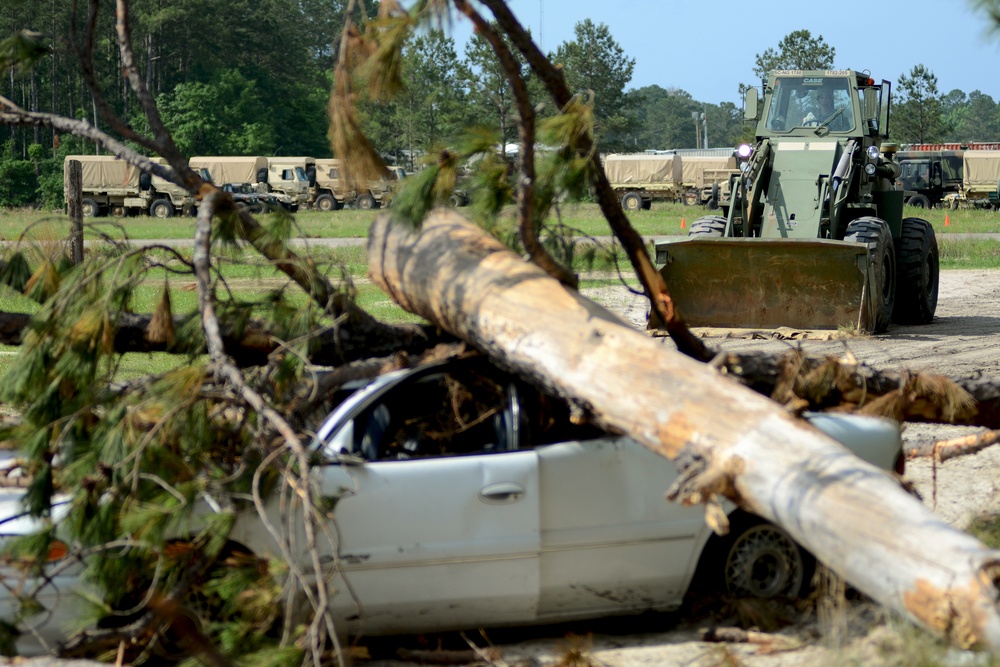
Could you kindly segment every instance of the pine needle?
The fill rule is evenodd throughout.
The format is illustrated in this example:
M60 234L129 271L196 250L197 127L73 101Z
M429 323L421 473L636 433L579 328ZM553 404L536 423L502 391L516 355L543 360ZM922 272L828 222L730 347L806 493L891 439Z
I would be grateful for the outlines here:
M145 332L145 336L148 341L155 343L163 343L172 348L175 342L175 333L169 287L169 282L165 280L160 300L152 316L149 324Z
M0 270L0 282L8 285L14 289L23 292L32 274L30 267L23 253L19 251L13 254Z

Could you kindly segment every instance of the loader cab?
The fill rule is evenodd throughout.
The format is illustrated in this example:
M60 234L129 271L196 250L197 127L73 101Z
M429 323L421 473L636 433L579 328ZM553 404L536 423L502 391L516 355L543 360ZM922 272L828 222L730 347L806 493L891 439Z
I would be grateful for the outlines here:
M812 76L801 71L777 71L765 94L765 105L763 118L757 132L758 136L788 135L793 136L811 136L831 134L855 134L859 116L860 102L849 79L851 72L844 72L842 76L830 75L835 73L827 72L820 76Z

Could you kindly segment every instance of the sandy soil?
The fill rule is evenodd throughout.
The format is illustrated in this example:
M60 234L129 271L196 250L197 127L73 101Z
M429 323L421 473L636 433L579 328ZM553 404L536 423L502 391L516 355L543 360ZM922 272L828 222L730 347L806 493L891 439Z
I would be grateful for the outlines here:
M588 664L563 662L574 648L588 655L594 665L621 667L640 665L745 665L749 667L781 667L825 665L907 665L904 647L924 638L898 620L886 619L877 607L856 601L843 610L844 633L838 641L829 636L836 623L818 622L815 615L807 614L781 632L799 645L796 650L769 652L748 644L723 645L698 642L697 629L708 621L689 623L686 618L666 617L642 622L623 620L532 632L532 636L501 637L497 644L506 664ZM709 339L713 346L732 351L761 350L778 351L797 345L814 355L841 354L847 351L876 368L917 370L959 376L976 374L1000 375L1000 271L948 271L942 273L937 317L930 326L893 326L886 335L835 340L778 340L741 337ZM948 462L934 471L927 459L910 460L906 473L931 509L950 522L964 528L976 513L1000 509L1000 447ZM641 328L645 326L646 302L622 288L604 288L587 293ZM907 424L904 429L904 445L909 448L979 429L935 425ZM940 652L944 664L983 664L986 657L955 650ZM376 666L405 664L394 660L361 663ZM566 638L568 632L586 639ZM470 637L483 646L482 637Z

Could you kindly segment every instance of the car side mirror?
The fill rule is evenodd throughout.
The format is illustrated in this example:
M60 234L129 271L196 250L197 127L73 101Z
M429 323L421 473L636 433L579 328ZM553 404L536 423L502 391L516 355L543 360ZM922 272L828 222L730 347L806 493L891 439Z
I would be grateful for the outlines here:
M748 121L755 121L759 119L759 113L758 92L756 87L750 86L745 90L744 107L744 119Z
M878 120L878 90L873 88L865 88L863 96L863 114L865 120Z

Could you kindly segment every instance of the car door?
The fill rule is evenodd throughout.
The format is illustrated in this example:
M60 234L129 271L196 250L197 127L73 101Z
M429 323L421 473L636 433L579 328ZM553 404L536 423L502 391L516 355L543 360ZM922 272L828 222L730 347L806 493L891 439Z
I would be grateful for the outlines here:
M617 437L605 437L538 447L542 487L541 510L542 541L540 617L552 619L653 609L663 610L679 606L697 563L697 552L704 542L706 530L702 507L687 507L665 500L664 493L676 478L674 464L630 439Z
M399 451L366 440L390 441L391 424L441 428L431 411L438 403L443 411L454 409L449 401L434 403L433 392L453 385L451 376L411 377L367 401L326 434L328 441L354 440L385 456L413 456L405 459L347 462L331 460L322 473L321 492L336 502L333 513L339 548L327 554L327 561L336 573L333 607L338 617L349 621L353 631L384 632L421 631L534 621L539 593L539 554L540 550L538 458L534 451L500 451L493 441L505 441L507 434L490 435L508 423L499 411L479 433L480 447L464 454L431 455L418 447L430 441L427 427L418 436L420 444L401 436ZM471 444L467 438L460 445L467 452ZM417 425L411 417L415 412L420 418Z

